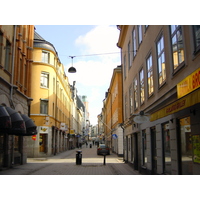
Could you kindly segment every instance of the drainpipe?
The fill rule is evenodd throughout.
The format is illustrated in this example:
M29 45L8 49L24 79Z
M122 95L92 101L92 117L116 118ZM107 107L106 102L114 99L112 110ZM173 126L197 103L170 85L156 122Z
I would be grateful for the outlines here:
M14 25L14 36L13 47L12 60L12 64L11 79L11 86L10 97L11 105L14 109L13 96L13 90L14 86L13 88L14 76L14 69L15 55L16 39L16 31L17 25ZM15 137L16 136L12 135L12 144L11 155L11 159L12 163L10 164L14 165L14 141Z
M14 25L14 40L13 44L14 42L13 46L12 61L12 65L11 80L11 86L10 97L13 108L14 108L13 99L13 90L14 86L13 88L14 76L14 68L15 54L16 40L16 31L17 25Z

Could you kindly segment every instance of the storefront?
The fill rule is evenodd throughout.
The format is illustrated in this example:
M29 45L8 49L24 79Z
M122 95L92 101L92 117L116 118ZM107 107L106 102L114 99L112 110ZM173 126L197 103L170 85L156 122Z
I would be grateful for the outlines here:
M0 105L0 118L1 122L0 127L0 167L9 167L14 164L24 164L26 159L26 155L24 149L24 136L29 136L36 135L37 133L36 127L32 120L29 117L14 110L12 108Z
M200 174L200 122L200 88L199 90L200 83L200 79L197 77L200 73L200 68L193 73L187 77L177 85L178 96L178 100L163 108L156 112L151 115L151 124L156 124L155 129L157 139L153 138L155 134L151 131L150 135L151 139L151 157L151 165L150 169L152 173L165 174L172 174L195 175Z

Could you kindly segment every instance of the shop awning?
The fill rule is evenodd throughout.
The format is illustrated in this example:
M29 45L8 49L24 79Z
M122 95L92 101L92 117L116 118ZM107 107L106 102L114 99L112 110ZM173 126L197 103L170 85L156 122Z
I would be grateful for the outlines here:
M25 122L26 128L26 135L24 136L30 136L38 134L37 133L37 127L34 123L32 119L27 116L23 114L21 114L22 117Z
M8 131L11 127L11 120L10 116L5 108L5 107L0 105L0 132L3 133Z
M2 112L2 118L4 118L4 121L10 119L11 125L6 129L6 133L7 133L10 135L26 136L30 136L38 134L37 133L37 128L33 121L27 116L23 114L21 114L9 107L6 107L0 106L3 107ZM5 114L3 114L7 112L8 116ZM3 111L7 110L6 111L6 112ZM5 128L4 129L5 131Z
M25 123L22 117L21 117L20 113L19 113L11 108L9 107L5 107L7 111L11 118L11 122L12 126L8 133L8 134L13 135L22 135L26 134L26 130Z

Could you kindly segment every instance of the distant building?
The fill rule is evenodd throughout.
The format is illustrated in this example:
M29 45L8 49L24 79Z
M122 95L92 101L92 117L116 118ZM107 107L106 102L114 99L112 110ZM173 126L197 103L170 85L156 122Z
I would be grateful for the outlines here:
M99 124L101 128L100 130L102 130L102 126L104 126L104 133L103 135L105 142L112 150L114 152L120 156L123 156L123 130L121 126L122 120L123 120L122 113L123 115L122 108L122 83L121 66L119 66L113 70L113 73L109 88L106 94L105 98L103 102L103 107L102 111L101 116L98 116L99 122Z

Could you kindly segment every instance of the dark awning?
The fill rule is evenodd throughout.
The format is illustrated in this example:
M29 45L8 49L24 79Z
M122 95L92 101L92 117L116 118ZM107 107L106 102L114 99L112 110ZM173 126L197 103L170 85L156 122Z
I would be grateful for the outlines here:
M11 118L12 127L11 128L8 133L8 134L13 135L22 135L26 134L26 130L25 123L23 119L20 114L21 113L19 113L11 108L9 107L5 107L7 111Z
M11 120L10 116L5 108L5 107L0 105L0 132L1 132L3 133L8 131L11 127Z
M27 116L23 114L21 114L22 117L25 122L26 128L26 132L25 136L30 136L38 134L37 133L37 127L34 123L32 119Z
M32 119L25 115L19 113L13 109L9 107L1 106L0 104L0 133L6 133L10 135L27 136L37 135L37 127L32 120Z

